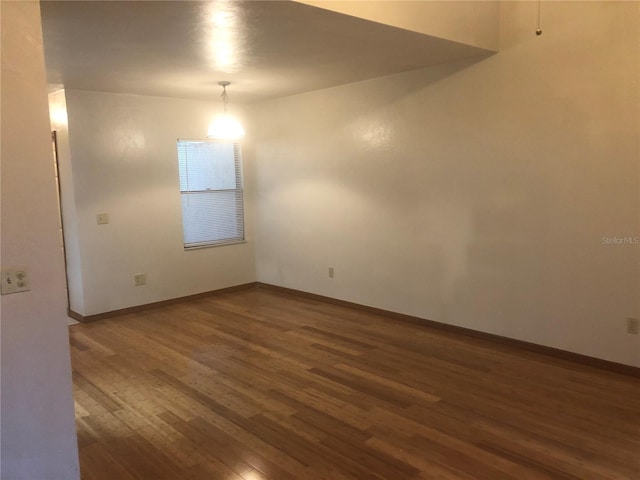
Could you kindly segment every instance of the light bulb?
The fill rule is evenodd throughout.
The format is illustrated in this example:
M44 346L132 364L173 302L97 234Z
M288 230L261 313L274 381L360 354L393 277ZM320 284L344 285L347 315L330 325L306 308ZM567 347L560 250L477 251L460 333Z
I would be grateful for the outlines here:
M208 138L223 140L235 140L245 137L245 131L238 121L231 117L225 115L215 119L208 129Z

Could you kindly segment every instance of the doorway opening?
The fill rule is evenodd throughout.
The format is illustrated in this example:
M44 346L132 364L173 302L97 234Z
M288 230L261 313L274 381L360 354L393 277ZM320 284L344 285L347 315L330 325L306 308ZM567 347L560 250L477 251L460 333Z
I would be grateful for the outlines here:
M62 193L59 172L57 132L55 130L51 132L52 147L54 162L54 171L57 190L58 206L61 244L63 252L65 277L65 285L66 299L67 315L70 311L69 280L68 276L67 259L67 255L65 243L63 212L63 208ZM78 322L69 317L69 324L74 324Z

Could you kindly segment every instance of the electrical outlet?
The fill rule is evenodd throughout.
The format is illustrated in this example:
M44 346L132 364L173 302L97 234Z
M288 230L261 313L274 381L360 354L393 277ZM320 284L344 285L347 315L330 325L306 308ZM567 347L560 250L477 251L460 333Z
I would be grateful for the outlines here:
M22 292L30 290L30 282L27 269L22 267L18 268L3 269L1 273L2 277L1 282L1 292L3 295L8 294Z
M334 278L334 267L329 267L328 272L329 278Z
M101 213L96 215L97 223L99 225L108 224L109 222L109 215L106 213Z
M142 273L144 274L135 274L134 277L134 282L135 286L139 286L146 285L146 274Z
M636 334L637 336L640 332L640 323L639 319L635 318L627 318L627 333L632 334Z

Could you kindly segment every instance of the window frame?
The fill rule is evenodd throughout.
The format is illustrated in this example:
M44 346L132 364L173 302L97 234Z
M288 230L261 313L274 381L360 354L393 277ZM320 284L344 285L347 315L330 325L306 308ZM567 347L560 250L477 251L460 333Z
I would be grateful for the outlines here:
M181 209L182 237L184 251L246 243L245 207L244 190L244 178L241 143L238 141L230 141L214 139L182 138L177 138L176 143L176 149L178 168L178 178ZM199 242L187 243L186 238L185 221L184 210L182 206L184 196L196 193L208 193L215 194L221 192L235 192L239 193L239 207L236 205L236 216L241 222L240 229L241 233L241 237L231 237L221 240L212 240ZM180 142L185 143L197 143L232 144L234 155L234 168L236 180L236 188L232 189L202 190L182 190L182 185L181 178L182 172L181 167Z

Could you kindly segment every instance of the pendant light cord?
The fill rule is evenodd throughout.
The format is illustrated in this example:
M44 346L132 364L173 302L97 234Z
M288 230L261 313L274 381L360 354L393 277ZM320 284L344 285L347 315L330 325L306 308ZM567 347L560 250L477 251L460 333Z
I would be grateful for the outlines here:
M227 112L227 104L229 99L228 95L226 91L226 85L222 85L223 91L221 97L223 101L224 111L225 115Z
M538 36L542 34L541 25L540 27L541 7L541 0L537 0L537 27L536 32L535 32Z

